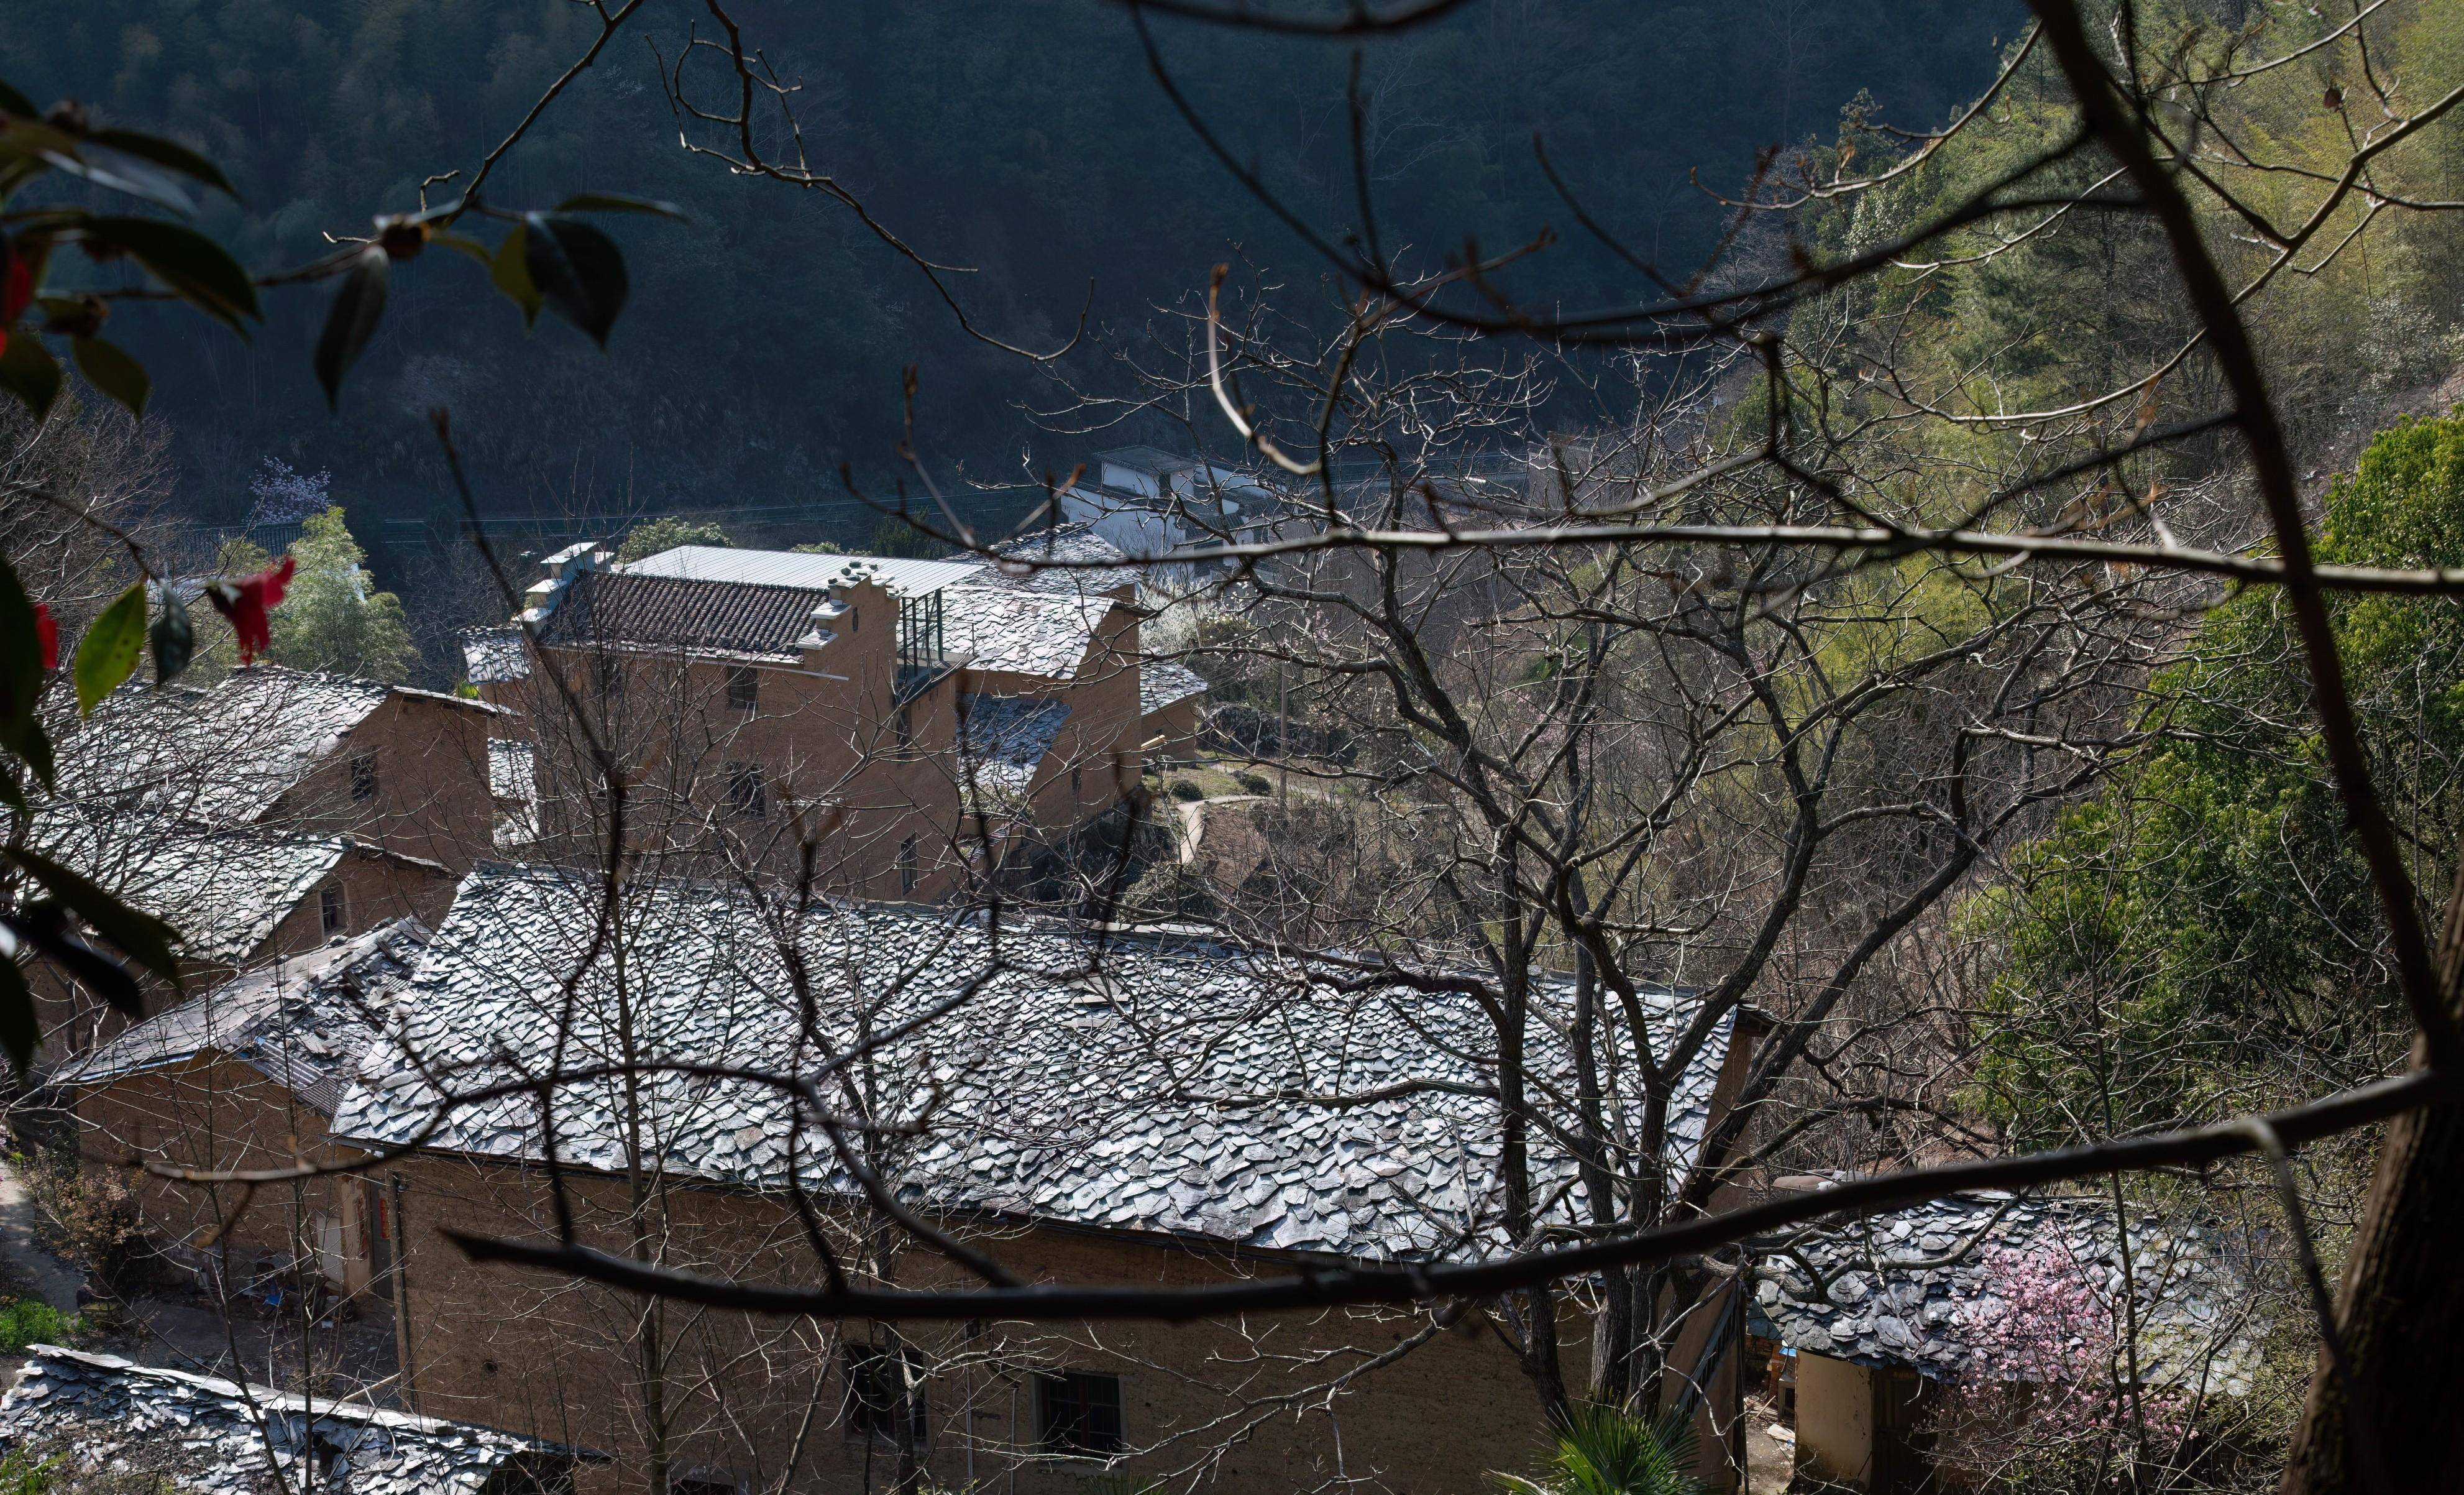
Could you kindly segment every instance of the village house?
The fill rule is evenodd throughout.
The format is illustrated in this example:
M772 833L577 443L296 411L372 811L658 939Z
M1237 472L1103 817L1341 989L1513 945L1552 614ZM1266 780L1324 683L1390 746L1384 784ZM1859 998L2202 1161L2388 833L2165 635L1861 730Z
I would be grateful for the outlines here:
M81 1488L176 1489L194 1495L258 1495L267 1490L316 1490L321 1495L562 1495L573 1488L573 1470L594 1456L542 1439L129 1362L111 1355L37 1344L0 1404L0 1454L58 1461L60 1475Z
M1790 1362L1796 1461L1801 1472L1823 1486L1883 1495L1965 1487L1973 1482L1937 1445L1947 1389L1969 1376L2007 1381L2043 1372L2042 1366L2094 1364L2099 1372L2118 1377L2122 1362L2098 1344L2134 1327L2139 1384L2202 1400L2248 1395L2265 1327L2244 1286L2250 1278L2226 1233L2142 1213L2118 1229L2110 1197L1979 1192L1803 1233L1762 1261L1750 1313L1749 1331ZM2067 1314L2021 1299L2029 1279L2077 1289L2054 1295L2074 1305ZM1806 1175L1782 1184L1818 1189L1830 1180ZM2025 1311L2034 1328L2015 1330L2010 1320Z
M1058 495L1061 516L1136 562L1139 578L1155 591L1177 596L1199 591L1226 573L1220 564L1166 560L1177 549L1219 546L1262 538L1287 512L1287 498L1253 475L1207 459L1148 446L1129 446L1095 454L1085 476Z
M366 680L258 664L235 670L211 686L128 687L105 700L61 742L55 808L138 813L199 825L247 827L276 833L334 836L441 864L459 876L489 851L492 816L486 747L497 710L478 701Z
M1062 839L1121 804L1137 783L1146 730L1136 609L1126 578L1100 570L1041 570L981 558L943 561L685 547L625 564L585 544L549 557L516 628L465 636L466 666L481 698L513 713L494 777L498 845L573 861L603 846L609 816L589 740L615 748L628 775L627 836L668 854L721 850L730 861L775 869L798 863L804 841L821 849L820 884L847 896L937 900L986 870L1027 834ZM1195 713L1184 684L1166 703Z
M212 686L128 687L102 701L89 719L62 724L56 789L31 818L26 842L176 928L183 979L190 990L403 916L441 919L459 876L490 849L495 810L488 784L490 724L500 713L483 703L373 681L262 664L235 670ZM47 1069L121 1030L127 1018L51 961L26 966L43 1043L37 1069ZM141 984L149 1009L170 995L167 984L148 975Z
M628 888L601 958L585 967L598 904L591 879L551 868L481 867L405 982L394 977L411 932L361 942L217 1000L233 1036L205 1042L203 1014L176 1016L80 1077L80 1112L141 1138L174 1082L260 1117L219 1135L300 1127L319 1157L382 1151L354 1231L350 1187L337 1194L334 1283L391 1286L408 1405L608 1449L638 1477L651 1383L675 1488L858 1489L904 1459L946 1484L997 1478L1004 1490L1069 1492L1093 1474L1190 1472L1227 1488L1299 1488L1343 1479L1396 1492L1459 1489L1466 1470L1516 1465L1537 1439L1535 1404L1513 1356L1480 1315L1442 1331L1422 1312L1363 1310L1270 1315L1169 1332L1155 1325L962 1325L936 1331L679 1311L664 1320L649 1361L631 1300L542 1274L472 1266L443 1232L543 1239L556 1215L534 1099L474 1092L564 1056L557 1107L559 1171L585 1239L681 1268L809 1285L821 1274L803 1219L862 1268L874 1216L827 1141L773 1088L711 1067L802 1072L868 1034L898 1029L836 1105L865 1098L869 1164L903 1196L1023 1279L1181 1285L1285 1273L1315 1261L1456 1257L1494 1249L1496 1127L1483 1090L1479 1013L1462 998L1329 987L1289 963L1210 943L1087 935L902 905L824 903L790 915L746 892L668 882ZM1683 1153L1741 1080L1749 1050L1724 1023L1682 1082L1670 1145ZM895 1257L900 1283L952 1281L951 1265L912 1245ZM336 1067L267 1061L303 1049L307 1032L357 1077L331 1101ZM1692 1013L1676 993L1648 998L1672 1032ZM1726 1478L1728 1428L1706 1448L1705 1472ZM782 960L781 937L799 941L803 986ZM1329 1404L1339 1435L1295 1409ZM1730 1404L1733 1369L1706 1405Z
M283 834L252 826L211 825L146 814L70 809L50 811L36 818L28 844L117 894L131 906L166 921L178 933L177 954L184 987L192 992L406 916L430 922L442 919L457 884L452 871L441 863L339 835ZM35 1068L41 1074L123 1031L131 1019L54 962L36 962L21 968L34 999L41 1042ZM148 1012L171 997L170 986L149 973L138 982Z
M420 921L399 917L358 936L265 963L146 1019L54 1071L46 1082L51 1102L75 1119L80 1164L90 1171L123 1177L136 1205L150 1258L125 1263L139 1277L185 1272L241 1295L298 1288L313 1278L336 1294L392 1298L388 1216L379 1186L355 1175L327 1175L270 1186L195 1186L127 1167L136 1158L201 1169L272 1170L357 1156L331 1145L326 1128L361 1057L386 1022L429 935Z

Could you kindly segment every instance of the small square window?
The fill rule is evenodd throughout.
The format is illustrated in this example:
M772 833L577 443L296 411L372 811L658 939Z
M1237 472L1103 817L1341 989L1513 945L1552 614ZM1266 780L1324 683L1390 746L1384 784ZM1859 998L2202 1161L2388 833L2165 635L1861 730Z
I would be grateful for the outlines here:
M924 1366L915 1351L867 1346L847 1346L844 1353L847 1388L845 1422L848 1433L921 1447L926 1438L926 1414L923 1390Z
M320 889L319 900L320 926L323 933L328 936L343 932L347 925L347 908L344 890L341 886L329 884Z
M911 835L901 842L897 854L897 870L901 896L913 894L917 882L917 839Z
M1125 1446L1120 1376L1107 1373L1063 1372L1036 1376L1039 1442L1045 1452L1108 1457L1122 1452Z
M766 814L766 795L763 776L760 765L752 763L730 763L728 767L727 805L731 814L743 818L763 818Z
M377 757L371 753L353 756L349 766L351 795L356 802L373 799L378 793L380 785Z
M759 673L753 666L729 666L727 674L727 705L732 711L752 712L757 708L760 681Z

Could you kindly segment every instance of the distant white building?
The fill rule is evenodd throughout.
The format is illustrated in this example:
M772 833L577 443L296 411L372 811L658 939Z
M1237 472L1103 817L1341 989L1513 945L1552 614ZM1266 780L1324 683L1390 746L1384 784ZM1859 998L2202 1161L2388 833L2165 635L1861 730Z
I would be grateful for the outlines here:
M1203 585L1215 568L1162 560L1179 549L1206 547L1258 538L1285 513L1285 496L1254 476L1204 459L1147 446L1132 446L1097 454L1091 464L1092 477L1061 493L1062 518L1089 531L1143 565L1142 579L1158 590L1182 592Z

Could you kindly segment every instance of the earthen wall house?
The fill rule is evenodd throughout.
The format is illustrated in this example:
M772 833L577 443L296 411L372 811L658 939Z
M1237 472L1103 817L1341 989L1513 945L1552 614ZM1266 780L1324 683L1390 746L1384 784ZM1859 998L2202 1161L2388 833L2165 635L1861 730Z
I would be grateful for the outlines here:
M1401 1495L1445 1495L1487 1486L1486 1470L1529 1468L1541 1439L1536 1401L1511 1350L1477 1312L1452 1329L1431 1330L1426 1313L1339 1309L1194 1323L913 1325L895 1339L922 1363L919 1464L934 1486L1073 1495L1101 1476L1141 1481L1194 1466L1208 1488L1283 1492L1312 1489L1346 1477ZM615 1462L583 1479L584 1491L643 1487L645 1369L633 1345L638 1304L628 1296L508 1266L473 1266L437 1227L534 1240L548 1238L545 1181L534 1168L427 1155L401 1164L410 1243L404 1281L418 1410L619 1452ZM769 1320L678 1305L668 1309L663 1394L672 1476L743 1488L838 1493L894 1488L895 1440L852 1425L847 1354L893 1343L887 1327ZM985 1222L959 1228L1022 1280L1183 1288L1292 1271L1302 1259L1123 1233ZM665 1259L759 1281L816 1284L819 1271L787 1207L775 1197L672 1185L663 1191L659 1248ZM1072 1455L1045 1444L1049 1374L1117 1376L1123 1459ZM593 1243L623 1253L623 1180L583 1178L572 1194ZM946 1264L911 1249L897 1268L902 1284L959 1283ZM1569 1318L1570 1375L1582 1373L1584 1333ZM1322 1413L1329 1380L1357 1370Z
M524 613L537 652L517 631L470 645L473 681L535 745L539 835L530 852L575 865L597 860L611 822L592 741L613 748L627 777L627 837L645 851L801 874L802 842L818 847L817 884L844 896L931 901L947 896L1027 832L1063 837L1122 802L1141 772L1138 620L1124 584L1106 590L1013 585L981 565L686 548L622 566L581 546L551 560Z
M458 879L440 863L339 837L284 837L167 826L132 816L117 823L98 859L64 858L141 909L166 920L182 936L180 968L185 993L204 993L243 973L407 917L433 927L451 907ZM47 1072L126 1031L134 1020L51 961L24 967L42 1038L36 1071ZM139 988L147 1015L165 1011L181 994L151 973L139 972Z
M405 918L256 969L154 1015L54 1072L51 1098L74 1118L80 1162L88 1173L118 1181L134 1198L147 1249L127 1264L149 1276L183 1268L239 1288L321 1277L335 1292L391 1294L385 1206L375 1185L356 1175L329 1174L253 1186L172 1180L145 1168L150 1161L203 1171L273 1171L341 1164L363 1155L330 1139L328 1124L362 1052L391 1015L391 1002L429 936L422 921Z

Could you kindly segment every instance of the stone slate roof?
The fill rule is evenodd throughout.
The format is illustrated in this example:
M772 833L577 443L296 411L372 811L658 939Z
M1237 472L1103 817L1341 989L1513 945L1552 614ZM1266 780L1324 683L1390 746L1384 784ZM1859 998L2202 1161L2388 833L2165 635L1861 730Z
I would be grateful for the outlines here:
M81 728L68 735L59 751L58 796L62 800L219 822L253 821L340 748L348 733L387 700L394 688L381 682L262 664L237 670L212 687L125 688L102 702Z
M2036 1197L1988 1191L1954 1196L1811 1233L1793 1241L1796 1251L1828 1280L1827 1294L1800 1261L1780 1254L1763 1259L1753 1306L1754 1330L1794 1349L1869 1365L1903 1365L1937 1377L1958 1375L1972 1356L1975 1329L2007 1306L1994 1291L2004 1252L2078 1276L2109 1303L2119 1302L2123 1287L2121 1240L2109 1198ZM2250 1318L2243 1257L2224 1232L2142 1216L2132 1220L2128 1243L2143 1331L2140 1352L2143 1373L2150 1384L2198 1384L2238 1395L2247 1390L2263 1327Z
M539 642L549 647L586 648L604 645L727 653L781 663L798 662L805 646L826 640L813 614L831 601L825 590L591 569L576 573L539 629Z
M1134 586L1133 564L1126 551L1084 523L1026 530L992 547L996 554L1014 564L993 563L989 572L1011 586L1073 594L1098 594ZM1080 564L1051 568L1050 563L1090 563L1119 569L1094 569Z
M1208 688L1207 682L1194 670L1174 660L1148 658L1141 662L1140 692L1140 710L1143 715L1150 715L1194 696L1202 695Z
M1103 621L1115 603L1110 596L994 584L951 587L943 591L944 624L948 653L973 669L1012 673L1054 680L1076 679Z
M560 1445L473 1424L348 1405L175 1371L139 1366L115 1356L35 1344L15 1384L0 1401L0 1449L68 1453L71 1469L165 1476L181 1495L258 1495L267 1488L306 1489L328 1495L543 1495L583 1454Z
M131 905L170 922L183 937L180 952L194 959L230 965L247 957L352 848L342 837L288 837L253 829L207 826L165 816L63 808L38 815L30 837L32 844L122 897Z
M962 768L974 788L991 794L1017 794L1027 790L1071 711L1064 702L972 693L959 698L958 744Z
M461 630L459 636L466 666L466 678L474 684L517 681L529 678L530 656L521 629L515 627L476 627Z
M496 811L493 839L498 848L512 848L535 842L539 833L541 797L538 780L536 746L529 742L506 739L489 740L489 770L491 792Z
M236 1060L289 1089L313 1110L330 1118L363 1054L391 1015L395 993L407 981L429 932L413 919L389 920L362 935L260 968L146 1019L52 1075L53 1084L90 1087L217 1053Z
M996 952L978 916L910 907L817 904L792 925L829 1043L922 1018L878 1051L885 1120L925 1117L927 1128L893 1170L910 1194L946 1207L1272 1248L1375 1257L1472 1254L1496 1248L1495 1134L1483 1018L1468 999L1392 989L1343 992L1268 958L1215 947L1115 939L1091 976L1086 938L1067 929L1003 925ZM586 876L485 865L470 877L402 1000L404 1027L370 1048L332 1130L368 1144L407 1142L441 1113L437 1149L506 1159L536 1157L541 1144L531 1093L455 1105L451 1096L547 1066L559 1037L563 989L591 935L598 888ZM628 891L634 1033L651 1055L781 1071L815 1061L769 925L737 892L667 884ZM674 1174L753 1188L850 1188L817 1139L792 1144L790 1114L774 1087L653 1073L644 1079L649 1150ZM567 1161L614 1171L626 1159L615 1081L568 1081L560 1087L559 1140ZM569 1069L615 1055L613 983L604 961L578 980L566 1056ZM1698 1142L1730 1029L1724 1022L1684 1076L1671 1124L1680 1166ZM1693 1015L1687 1001L1663 992L1649 999L1671 1032ZM1571 1180L1571 1162L1542 1144L1542 1176Z

